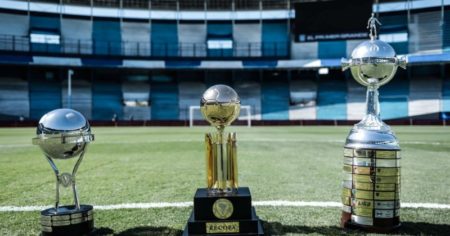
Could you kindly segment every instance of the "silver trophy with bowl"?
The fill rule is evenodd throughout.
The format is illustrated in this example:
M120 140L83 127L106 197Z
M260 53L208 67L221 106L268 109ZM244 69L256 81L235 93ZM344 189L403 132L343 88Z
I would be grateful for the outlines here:
M367 88L366 102L367 106L366 114L362 120L354 126L347 137L344 149L344 174L342 198L343 208L341 222L342 227L354 227L376 232L388 232L400 227L400 148L398 140L390 127L381 120L378 88L392 80L399 66L406 69L406 59L397 57L395 50L388 44L377 39L377 24L381 23L372 15L367 25L370 30L370 39L359 44L353 51L349 60L342 59L342 70L350 69L352 75L356 81Z
M54 172L56 177L56 201L54 207L41 211L41 219L42 235L85 235L91 233L94 227L93 212L93 206L80 204L76 187L76 174L86 151L88 144L94 140L94 136L91 132L90 126L88 122L82 114L72 109L56 109L44 115L40 120L37 129L37 136L32 139L33 144L38 145L41 149ZM72 188L74 201L74 205L68 205L60 206L60 186ZM64 160L73 159L78 157L71 172L61 172L55 164L56 160Z

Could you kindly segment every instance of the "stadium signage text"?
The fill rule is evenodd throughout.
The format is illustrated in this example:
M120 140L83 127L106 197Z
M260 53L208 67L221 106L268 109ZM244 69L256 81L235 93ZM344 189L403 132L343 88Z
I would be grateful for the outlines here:
M368 33L366 32L362 32L358 33L346 33L326 34L301 34L297 37L299 42L318 41L334 40L341 39L367 39L368 37Z

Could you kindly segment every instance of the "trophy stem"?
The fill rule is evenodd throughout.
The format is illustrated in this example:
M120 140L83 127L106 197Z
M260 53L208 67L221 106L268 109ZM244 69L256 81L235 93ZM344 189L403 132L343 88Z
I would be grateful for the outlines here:
M378 89L379 87L377 79L369 79L369 84L367 88L366 99L366 103L367 105L366 110L366 114L362 120L357 124L355 126L356 129L379 130L383 130L386 131L390 130L389 126L388 126L381 120L380 115L380 111L379 94Z
M218 188L224 190L227 188L226 180L227 180L226 176L228 168L227 165L227 161L225 160L224 149L224 141L223 143L224 137L224 126L218 126L217 129L217 145L219 146L218 151L218 163L218 177L219 175L218 182Z
M378 89L378 85L374 83L372 83L368 86L367 90L367 94L366 98L367 102L367 110L366 115L374 116L379 118L380 116L379 96Z

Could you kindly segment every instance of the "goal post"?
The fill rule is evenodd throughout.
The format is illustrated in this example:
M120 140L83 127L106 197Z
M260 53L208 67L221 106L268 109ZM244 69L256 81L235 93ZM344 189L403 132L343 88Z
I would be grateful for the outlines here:
M251 106L247 105L241 105L240 108L241 109L239 118L237 119L245 119L247 122L247 127L251 127L251 116L252 118L251 110ZM194 118L195 112L201 113L200 112L200 106L190 106L189 109L189 127L193 127L194 125ZM243 116L241 115L246 114Z

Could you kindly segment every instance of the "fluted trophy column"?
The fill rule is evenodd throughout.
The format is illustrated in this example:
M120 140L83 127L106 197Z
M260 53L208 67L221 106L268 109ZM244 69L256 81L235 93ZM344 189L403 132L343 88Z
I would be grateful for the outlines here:
M389 44L377 39L377 24L381 23L372 15L367 25L370 30L370 40L362 42L353 51L349 60L342 59L342 70L350 69L353 78L362 85L367 87L366 106L366 114L360 122L354 125L347 138L344 149L344 175L342 199L343 207L341 222L342 227L355 227L377 232L389 232L400 226L400 148L399 143L392 129L380 119L380 108L378 96L378 88L392 80L398 67L406 68L406 59L398 58L394 50Z
M56 109L44 115L40 120L37 129L37 137L32 139L33 144L37 145L41 148L55 175L56 181L56 197L54 207L41 211L41 217L40 221L42 230L42 235L84 235L88 234L92 231L94 226L93 213L93 205L80 205L76 185L76 174L86 151L88 144L94 140L94 136L91 132L90 126L88 122L82 114L72 109ZM73 205L60 205L60 186L67 188L71 187L74 200ZM62 172L56 165L56 160L68 160L70 159L76 159L75 165L71 171Z

